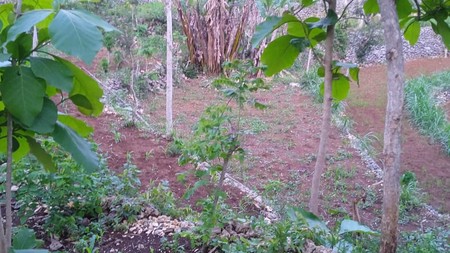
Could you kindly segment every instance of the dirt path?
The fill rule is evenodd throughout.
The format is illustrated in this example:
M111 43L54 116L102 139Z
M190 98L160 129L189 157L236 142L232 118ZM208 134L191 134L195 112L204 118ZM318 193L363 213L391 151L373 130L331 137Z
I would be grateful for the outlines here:
M415 172L419 181L419 186L423 188L427 193L428 202L441 211L448 213L450 210L450 157L443 153L440 145L432 144L427 137L422 136L409 124L407 116L403 123L404 128L403 137L403 141L402 172L407 170ZM363 68L360 73L361 87L353 87L348 102L348 107L347 112L356 123L355 128L358 134L362 136L370 132L374 133L378 137L380 141L376 146L381 153L383 138L385 108L386 104L386 67L382 65ZM450 70L450 58L437 58L435 59L421 59L410 61L406 63L406 75L408 79L441 71Z

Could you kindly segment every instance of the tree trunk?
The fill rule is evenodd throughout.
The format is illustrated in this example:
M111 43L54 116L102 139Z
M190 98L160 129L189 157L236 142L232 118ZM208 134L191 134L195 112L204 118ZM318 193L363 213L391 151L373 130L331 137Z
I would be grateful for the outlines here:
M11 191L12 181L12 166L13 160L12 156L13 152L13 121L12 116L8 113L6 113L7 121L7 167L5 187L5 216L6 218L4 225L3 223L2 213L0 209L0 234L0 252L7 252L11 246L12 232L12 195Z
M317 155L311 189L311 195L309 203L309 210L313 213L318 214L318 208L320 188L320 179L326 164L326 149L328 145L331 122L332 88L332 65L333 51L334 29L334 25L327 27L327 35L325 47L324 67L325 71L324 90L323 112L322 117L322 122L319 149ZM335 11L336 9L336 0L328 0L329 5L329 9Z
M402 121L404 101L404 61L402 43L402 34L399 25L395 2L390 0L378 0L384 31L386 47L387 75L387 83L388 97L385 122L383 157L384 161L383 192L383 211L381 227L382 231L380 253L389 253L396 252L397 244L398 210L399 194L400 196L399 174L401 162L401 139Z
M166 135L169 137L173 132L173 118L172 113L173 79L173 73L172 50L173 46L172 25L172 0L167 0L166 8L167 28L167 39L166 62Z
M12 183L13 147L13 120L11 114L7 112L6 114L7 126L7 167L6 171L5 194L5 223L3 226L3 220L2 213L0 210L0 252L8 252L12 244L12 195L11 191ZM16 20L20 14L21 16L22 0L17 0L16 7ZM12 61L12 66L16 65L16 61Z

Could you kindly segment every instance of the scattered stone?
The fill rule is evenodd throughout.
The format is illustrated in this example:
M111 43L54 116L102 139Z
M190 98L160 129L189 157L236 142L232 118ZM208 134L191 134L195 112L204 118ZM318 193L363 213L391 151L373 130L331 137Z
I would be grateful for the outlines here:
M304 244L305 249L304 253L332 253L333 251L332 249L324 247L325 246L318 246L314 244L314 242L308 239L307 238L305 245Z
M222 232L221 236L226 238L230 238L231 235L225 228Z
M51 244L49 245L49 249L52 251L56 251L62 248L63 246L59 241L53 238L51 240Z
M162 236L189 230L193 228L194 224L190 222L184 221L180 221L176 219L172 219L172 218L165 215L154 217L155 216L144 217L148 215L146 214L139 216L143 217L130 226L129 230L127 232L134 234L140 234L144 233L147 235L153 234L154 235ZM149 209L142 211L149 213ZM156 214L152 210L152 215Z
M219 235L221 232L221 228L215 227L212 229L212 234Z

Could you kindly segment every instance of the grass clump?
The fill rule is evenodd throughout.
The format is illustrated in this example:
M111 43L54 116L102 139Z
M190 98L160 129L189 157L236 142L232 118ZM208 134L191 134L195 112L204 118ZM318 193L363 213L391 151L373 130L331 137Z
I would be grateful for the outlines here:
M406 107L409 112L411 121L415 126L419 128L420 132L430 137L434 141L440 142L448 155L450 155L450 123L447 118L444 109L439 104L439 95L445 91L450 89L450 71L426 77L422 77L409 81L405 89L406 95Z

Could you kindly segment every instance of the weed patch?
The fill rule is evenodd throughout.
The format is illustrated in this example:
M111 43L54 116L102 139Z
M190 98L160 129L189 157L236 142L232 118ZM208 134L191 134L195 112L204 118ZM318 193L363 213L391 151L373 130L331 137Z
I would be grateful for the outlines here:
M450 155L450 124L443 109L439 106L438 95L445 90L450 89L450 71L426 77L422 77L409 81L405 88L406 96L406 107L410 115L410 119L413 124L418 127L420 132L428 136L433 140L439 142L443 145L445 152Z

